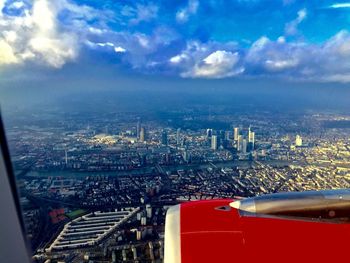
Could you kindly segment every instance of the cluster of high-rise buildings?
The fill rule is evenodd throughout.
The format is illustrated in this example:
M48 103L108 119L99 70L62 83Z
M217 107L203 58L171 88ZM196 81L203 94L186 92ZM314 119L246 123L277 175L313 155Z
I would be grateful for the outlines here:
M251 130L250 126L247 133L244 133L242 129L242 131L240 131L240 128L234 128L234 140L237 151L240 152L245 153L253 151L255 148L255 132Z
M148 139L147 132L146 128L142 125L140 119L139 119L136 126L136 136L138 141L141 142L146 142ZM168 146L169 143L168 134L167 130L163 129L161 133L160 139L160 143L165 146ZM176 145L183 145L184 143L184 139L181 135L181 128L178 128L176 132L176 138L175 136L176 141Z
M211 149L216 150L221 146L225 148L230 142L233 147L237 149L238 152L245 153L253 151L255 148L255 132L249 127L247 131L239 127L233 127L233 139L230 135L231 133L227 131L218 131L214 132L213 129L207 129L207 133L206 135L209 142L211 146Z

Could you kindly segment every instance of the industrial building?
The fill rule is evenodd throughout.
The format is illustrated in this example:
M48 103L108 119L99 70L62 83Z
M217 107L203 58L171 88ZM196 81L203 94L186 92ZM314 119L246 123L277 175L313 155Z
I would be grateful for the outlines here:
M98 244L101 240L108 236L122 224L126 222L129 218L136 214L139 210L139 208L125 208L120 211L116 210L112 212L93 212L78 218L66 224L61 232L55 240L46 251L49 252L57 250L72 249L81 248L91 246Z

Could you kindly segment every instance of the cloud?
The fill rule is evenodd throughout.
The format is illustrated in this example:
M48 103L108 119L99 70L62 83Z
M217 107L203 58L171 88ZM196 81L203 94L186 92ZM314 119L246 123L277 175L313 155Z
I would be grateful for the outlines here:
M297 18L290 22L286 24L285 29L285 33L288 35L296 35L298 32L298 28L297 30L298 25L306 19L307 15L307 11L304 7L304 9L299 10L297 14Z
M2 11L5 5L5 1L7 0L0 0L0 18L2 15Z
M126 52L126 49L123 48L119 46L118 47L114 47L114 51L117 53L122 53Z
M296 59L290 58L292 59L286 59L278 60L280 59L272 60L266 60L265 65L268 70L273 71L278 71L290 68L292 68L298 65L298 60Z
M283 0L283 4L285 5L289 5L294 3L296 0Z
M201 61L197 63L188 71L181 74L181 76L186 77L191 77L195 78L199 77L208 78L219 78L228 77L240 74L244 72L244 67L236 67L239 61L239 56L238 52L233 53L228 51L221 50L217 50L206 57Z
M88 31L87 21L92 20L98 20L98 13L93 8L83 5L77 5L67 0L57 0L53 1L47 0L34 0L31 5L26 2L18 1L13 2L0 0L0 39L1 43L0 56L1 57L0 64L23 63L30 60L39 63L48 65L52 67L59 68L69 61L73 61L78 57L79 49ZM13 9L20 10L13 14L6 10L11 10ZM58 18L64 12L63 21Z
M264 36L255 41L250 47L244 49L239 47L237 43L225 44L215 42L203 43L196 41L190 41L181 52L168 58L167 62L169 67L175 69L174 73L186 78L224 78L242 75L252 77L261 77L265 76L282 78L286 79L304 81L329 82L350 82L350 32L343 30L321 44L309 44L302 42L287 42L285 38L279 37L274 41Z
M350 33L344 29L330 38L318 43L304 42L298 29L299 25L308 17L308 11L294 5L298 11L295 19L285 24L285 33L273 40L272 35L278 36L280 32L259 37L251 38L243 44L225 40L231 38L240 39L240 33L236 31L216 40L210 29L205 28L209 37L201 38L195 20L184 27L183 23L189 22L190 17L205 9L205 2L199 11L199 0L188 0L187 4L180 9L175 9L169 4L171 12L160 16L159 12L164 11L165 7L155 3L141 4L132 2L126 6L119 6L114 10L98 9L89 6L76 4L70 0L44 0L22 1L0 0L0 68L13 64L23 64L27 62L59 68L71 61L79 61L79 53L87 56L100 51L110 63L119 64L127 70L147 74L159 74L180 76L184 78L224 78L238 76L259 77L266 76L297 80L350 82ZM332 4L332 8L346 8L348 3ZM254 1L254 7L260 7L261 1ZM241 0L247 5L249 0ZM315 14L310 11L310 19ZM156 17L159 23L153 22Z
M223 43L215 42L209 42L205 43L198 41L187 41L186 44L182 50L176 54L171 55L164 64L167 65L166 69L170 69L174 74L178 74L183 77L197 78L201 77L208 78L219 78L231 75L235 75L240 60L239 52L237 50L238 44L234 42Z
M350 82L350 35L348 31L342 30L322 44L308 44L301 42L297 42L273 41L265 37L258 39L249 49L243 59L247 75L256 76L261 76L265 75L281 77L289 79L311 81L327 81Z
M245 56L245 62L248 68L252 68L260 72L274 72L283 71L298 66L300 57L299 46L287 43L284 38L279 37L275 42L264 36L252 44Z
M335 3L331 5L330 5L326 8L335 9L350 8L350 2L346 2L342 3Z
M176 21L180 23L184 23L187 22L190 16L196 14L199 6L199 4L198 0L189 0L188 5L184 8L180 9L176 14Z
M0 65L3 64L8 64L17 63L17 59L14 53L14 51L10 45L5 41L4 40L0 40Z
M25 9L22 16L10 16L1 12L0 21L0 31L2 32L0 36L1 45L0 56L1 57L0 64L19 63L23 62L29 59L36 59L57 68L62 66L67 61L72 60L77 56L76 43L76 36L69 32L60 32L58 26L57 15L63 7L46 0L34 0L31 10ZM21 8L26 5L16 2L9 6L13 8Z
M91 48L98 48L96 47L106 48L114 50L114 52L118 53L122 53L126 52L126 49L120 46L116 46L114 43L108 42L97 42L97 43L86 40L85 44Z
M141 22L148 22L154 19L158 16L158 12L159 8L157 5L150 3L149 3L146 5L137 4L136 7L137 8L126 7L129 8L129 15L133 16L135 17L129 20L130 24L135 25L139 24Z
M188 59L188 56L185 54L179 54L181 55L177 55L170 58L169 61L170 62L174 64L178 64L187 59Z

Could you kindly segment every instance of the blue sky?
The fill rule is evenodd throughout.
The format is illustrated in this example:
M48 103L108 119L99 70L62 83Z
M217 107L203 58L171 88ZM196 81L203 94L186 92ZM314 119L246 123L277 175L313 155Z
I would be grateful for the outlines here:
M0 73L16 70L29 74L33 67L46 68L59 71L72 64L78 65L89 59L104 67L109 65L121 69L124 73L206 79L237 78L276 78L296 81L329 82L350 82L350 2L341 1L253 0L209 0L205 1L191 0L169 1L61 0L0 0Z

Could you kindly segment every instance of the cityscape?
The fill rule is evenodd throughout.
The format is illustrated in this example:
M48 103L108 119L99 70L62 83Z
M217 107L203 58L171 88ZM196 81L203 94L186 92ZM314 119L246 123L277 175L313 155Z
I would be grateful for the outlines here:
M301 1L297 0L264 1L260 0L201 1L197 0L164 1L66 0L0 0L0 119L1 123L0 194L0 263L122 263L227 262L231 260L251 262L322 262L347 260L346 246L350 228L350 38L349 22L350 0Z
M75 113L61 118L59 113L36 114L17 120L12 119L7 126L7 134L21 198L21 203L28 236L32 246L34 262L90 262L162 262L164 255L164 227L166 211L171 206L182 202L211 199L248 197L278 192L348 188L350 177L350 143L349 130L350 116L345 114L312 112L290 116L290 114L228 113L223 109L207 115L191 115L186 111L174 113L164 119L152 119L132 113L109 112L103 116L90 113L88 122L82 115L78 120ZM30 119L30 124L22 120Z

